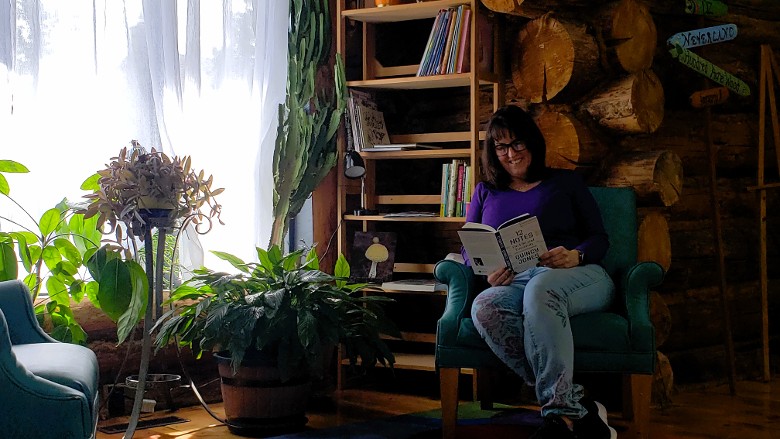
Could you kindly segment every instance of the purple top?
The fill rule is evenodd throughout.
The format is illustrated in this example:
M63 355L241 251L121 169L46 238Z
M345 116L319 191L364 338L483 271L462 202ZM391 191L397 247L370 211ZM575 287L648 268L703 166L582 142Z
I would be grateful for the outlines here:
M525 213L537 216L548 250L561 245L569 250L578 249L584 252L584 263L599 263L605 255L609 246L608 236L605 230L598 205L581 177L575 171L552 169L550 175L533 188L525 192L513 190L496 190L483 182L477 183L466 217L466 221L486 224L495 228L508 220ZM468 266L470 261L463 248L461 252Z

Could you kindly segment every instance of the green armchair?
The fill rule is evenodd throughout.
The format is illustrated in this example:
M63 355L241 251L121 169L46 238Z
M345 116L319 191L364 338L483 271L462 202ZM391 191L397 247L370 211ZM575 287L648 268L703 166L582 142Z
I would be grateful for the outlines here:
M0 436L12 438L63 438L82 439L95 437L98 403L98 363L95 354L86 347L58 342L47 335L40 327L35 317L29 291L23 283L16 280L0 282L0 401Z
M623 417L627 422L630 434L623 437L640 438L648 437L650 393L656 358L654 329L649 316L649 289L661 283L664 271L659 264L652 262L637 263L637 225L635 195L632 188L610 188L592 187L591 191L599 206L610 241L610 248L602 263L615 282L617 293L613 309L575 316L571 320L575 351L575 372L602 372L622 374L624 386ZM458 379L461 367L476 369L479 395L483 408L490 408L488 370L505 367L487 346L474 327L470 312L473 300L482 289L477 286L481 283L488 285L475 275L470 267L451 260L444 260L435 265L434 274L438 281L448 285L447 303L442 317L438 322L436 342L436 366L440 375L443 432L445 438L454 438L457 421Z

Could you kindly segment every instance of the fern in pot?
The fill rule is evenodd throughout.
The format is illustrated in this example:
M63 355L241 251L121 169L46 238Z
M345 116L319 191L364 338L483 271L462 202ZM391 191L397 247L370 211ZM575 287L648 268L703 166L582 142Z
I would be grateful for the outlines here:
M321 271L315 250L299 250L284 255L277 245L267 250L257 248L258 262L247 262L227 253L213 252L238 270L237 275L205 269L197 270L195 277L173 291L169 302L175 306L158 320L156 344L159 349L176 339L180 345L192 347L198 357L204 352L215 352L222 378L222 391L229 428L236 434L252 434L276 426L299 426L305 423L305 404L309 395L311 379L323 376L327 356L338 343L342 344L351 363L393 365L394 357L379 335L383 333L400 338L399 330L384 316L382 304L392 299L380 296L364 295L358 292L366 284L348 284L349 267L344 257L340 256L333 276Z

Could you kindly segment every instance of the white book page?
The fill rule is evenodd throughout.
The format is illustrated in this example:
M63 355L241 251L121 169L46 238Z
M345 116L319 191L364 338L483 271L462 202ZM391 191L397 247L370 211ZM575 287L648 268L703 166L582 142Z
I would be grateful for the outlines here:
M465 248L473 269L476 274L485 275L490 273L499 268L506 266L501 250L494 234L489 232L474 230L460 230L458 233Z

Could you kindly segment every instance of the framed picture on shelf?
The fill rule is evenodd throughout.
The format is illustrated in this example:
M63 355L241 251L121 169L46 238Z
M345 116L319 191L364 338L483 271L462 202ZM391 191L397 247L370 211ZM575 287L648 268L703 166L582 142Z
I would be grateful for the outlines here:
M397 237L394 232L368 232L356 231L354 237L350 255L350 265L351 271L350 280L354 282L381 283L391 280L392 276Z

